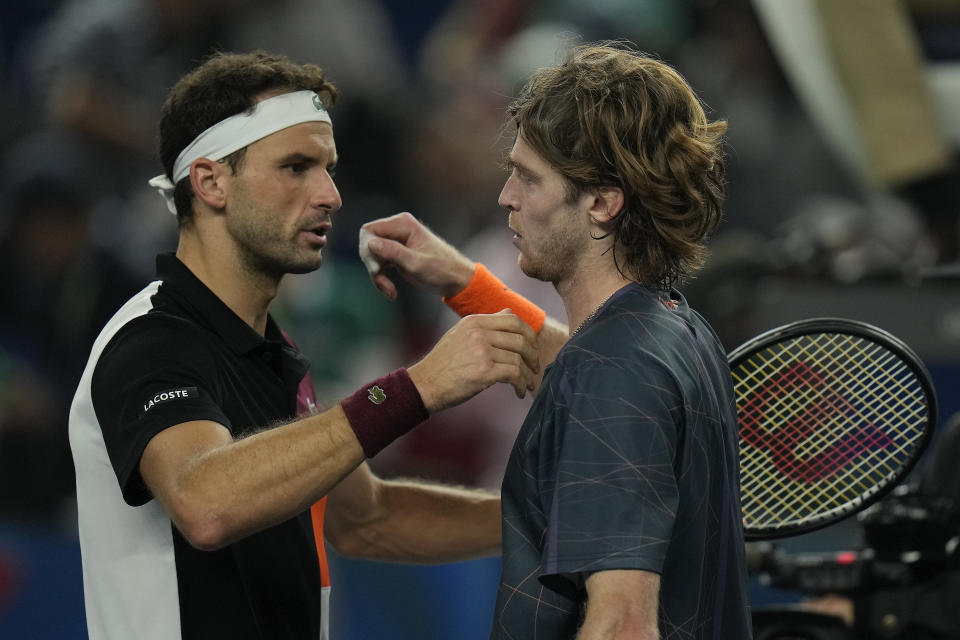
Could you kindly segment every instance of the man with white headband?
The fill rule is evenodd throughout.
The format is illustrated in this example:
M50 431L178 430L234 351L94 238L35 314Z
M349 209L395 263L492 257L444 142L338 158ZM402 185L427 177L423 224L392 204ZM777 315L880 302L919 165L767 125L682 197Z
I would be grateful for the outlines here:
M227 118L213 125L198 136L178 156L173 167L173 181L163 174L150 179L149 184L158 189L164 198L171 213L177 213L173 195L176 184L188 176L193 162L201 158L218 161L250 144L288 127L305 122L324 122L332 126L332 121L319 95L312 90L302 90L277 95L263 100L255 105L250 113L241 113Z
M76 471L87 622L90 638L327 638L329 585L324 538L344 555L410 562L444 562L498 553L500 499L487 493L417 483L383 481L372 474L365 460L433 413L459 403L497 381L513 384L519 396L533 388L538 366L533 330L510 311L461 320L420 362L373 380L327 411L318 412L306 361L267 311L283 275L317 270L340 197L331 175L338 159L329 112L337 93L318 66L294 64L285 58L260 54L217 54L176 83L165 103L160 124L160 155L166 174L151 180L177 217L180 230L177 252L157 257L157 278L119 310L97 339L70 411L70 439Z

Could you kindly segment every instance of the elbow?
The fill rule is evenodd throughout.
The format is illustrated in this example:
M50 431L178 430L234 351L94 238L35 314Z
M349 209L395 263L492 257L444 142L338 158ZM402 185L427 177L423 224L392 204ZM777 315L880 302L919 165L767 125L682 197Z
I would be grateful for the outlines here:
M191 546L201 551L215 551L225 547L234 541L235 537L228 523L229 519L208 505L194 500L182 499L172 508L167 509L175 526Z
M339 555L348 558L362 558L370 556L368 546L364 544L359 531L342 527L325 527L325 538Z
M215 522L197 522L199 523L178 524L178 529L190 545L196 549L202 551L217 551L227 546L233 541L232 537L228 535L224 528L220 526Z
M374 560L388 560L393 557L395 541L388 530L384 530L377 521L369 522L352 521L339 518L331 518L325 522L324 532L325 538L339 555L348 558L358 558Z

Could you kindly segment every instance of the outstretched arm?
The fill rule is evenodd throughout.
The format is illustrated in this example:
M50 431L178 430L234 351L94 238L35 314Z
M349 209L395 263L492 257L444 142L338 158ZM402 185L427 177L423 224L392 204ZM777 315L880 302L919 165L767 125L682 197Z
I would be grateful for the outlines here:
M385 481L376 477L365 463L329 493L324 528L326 537L340 554L352 557L411 563L439 563L460 561L500 553L500 499L496 494L479 490L445 486L415 481Z
M403 213L366 223L362 229L361 252L375 286L391 300L397 297L396 286L387 274L386 267L391 267L414 285L448 298L455 296L469 285L476 271L476 264L408 213ZM542 366L552 362L559 350L569 337L567 325L549 316L538 333L536 344Z

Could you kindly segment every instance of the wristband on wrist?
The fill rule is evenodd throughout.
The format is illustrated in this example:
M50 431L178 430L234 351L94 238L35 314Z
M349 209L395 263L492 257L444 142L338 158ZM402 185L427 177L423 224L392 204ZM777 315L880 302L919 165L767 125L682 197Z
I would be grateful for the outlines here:
M389 374L365 384L356 392L342 401L341 406L367 458L371 458L397 438L411 430L429 416L418 391L405 368L401 368Z
M494 313L509 308L538 333L545 322L546 315L544 311L524 297L510 289L480 263L476 263L475 273L466 288L453 296L443 298L444 303L461 316L480 313Z

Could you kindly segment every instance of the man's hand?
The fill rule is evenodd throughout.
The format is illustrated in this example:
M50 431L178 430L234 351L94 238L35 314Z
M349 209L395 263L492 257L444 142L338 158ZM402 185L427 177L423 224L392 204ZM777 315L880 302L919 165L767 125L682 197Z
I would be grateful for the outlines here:
M405 212L364 224L362 229L373 234L366 246L373 258L381 264L379 270L371 270L371 277L375 286L390 299L396 299L397 293L395 284L384 272L387 266L391 266L410 282L429 291L448 297L457 294L469 284L475 270L474 263L452 246L431 231L409 213Z
M508 309L495 314L468 316L462 319L442 337L435 347L419 362L408 368L409 374L420 393L425 406L431 413L451 407L464 401L497 382L505 382L513 385L517 396L522 398L528 390L534 390L540 366L535 344L537 336L528 325Z

